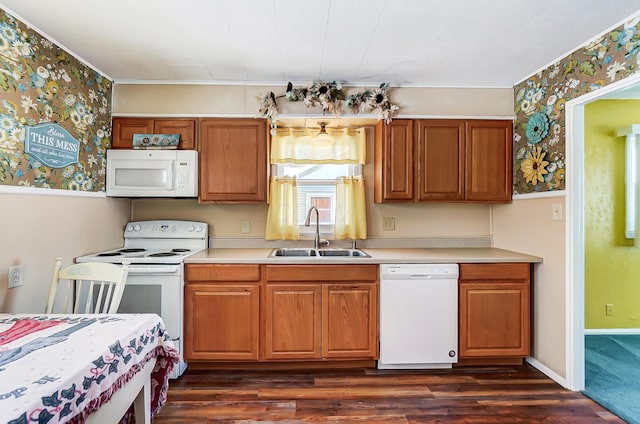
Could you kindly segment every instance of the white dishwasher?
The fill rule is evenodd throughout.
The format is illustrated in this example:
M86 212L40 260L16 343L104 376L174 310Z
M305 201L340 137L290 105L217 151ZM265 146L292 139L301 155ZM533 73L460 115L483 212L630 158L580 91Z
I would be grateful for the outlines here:
M458 277L459 273L457 264L380 264L380 357L378 363L379 369L408 369L451 368L458 360L457 350L458 342Z

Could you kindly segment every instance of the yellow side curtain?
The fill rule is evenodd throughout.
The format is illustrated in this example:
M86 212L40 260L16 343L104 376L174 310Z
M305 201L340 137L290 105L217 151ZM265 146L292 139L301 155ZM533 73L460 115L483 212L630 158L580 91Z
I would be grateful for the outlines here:
M270 189L270 200L267 218L265 239L270 240L296 240L300 239L297 218L297 184L296 177L282 176L275 176L271 178Z
M325 164L329 163L344 164L364 164L366 160L366 147L365 128L356 129L346 128L337 129L333 128L326 128L327 133L334 139L334 143L318 143L313 141L319 131L318 129L302 128L276 128L271 140L271 164L289 163L308 164Z
M338 177L336 184L336 205L335 228L335 237L337 240L342 239L367 239L367 228L365 198L364 177L358 177Z

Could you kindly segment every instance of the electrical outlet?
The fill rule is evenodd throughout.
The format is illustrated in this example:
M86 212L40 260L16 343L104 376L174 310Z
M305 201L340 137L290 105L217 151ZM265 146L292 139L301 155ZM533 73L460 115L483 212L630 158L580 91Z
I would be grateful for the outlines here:
M395 218L393 217L383 217L383 230L390 231L394 231L395 229Z
M8 282L8 288L12 288L24 285L23 284L23 265L19 265L17 266L13 266L9 267Z
M605 307L606 312L606 316L613 316L613 304L606 304Z
M244 234L250 233L250 221L248 220L241 220L241 232Z

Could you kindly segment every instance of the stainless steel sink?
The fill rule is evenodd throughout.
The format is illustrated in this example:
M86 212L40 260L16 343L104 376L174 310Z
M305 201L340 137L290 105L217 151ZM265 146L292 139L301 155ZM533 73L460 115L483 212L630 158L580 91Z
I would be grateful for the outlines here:
M316 252L320 255L318 256L331 257L370 257L369 255L362 251L358 249L320 249Z
M271 257L306 257L317 256L315 249L293 248L278 248L273 250L270 254Z
M358 257L363 258L371 256L358 249L347 249L349 248L341 249L342 248L326 249L300 248L275 248L269 255L269 257L311 257L319 259L326 257Z

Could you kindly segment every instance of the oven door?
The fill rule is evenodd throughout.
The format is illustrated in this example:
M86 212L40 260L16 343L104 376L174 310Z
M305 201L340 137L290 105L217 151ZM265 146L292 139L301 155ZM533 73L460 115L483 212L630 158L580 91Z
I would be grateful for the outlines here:
M159 315L163 320L171 339L182 339L182 323L183 293L182 264L130 264L127 279L118 312L123 313L154 313Z

